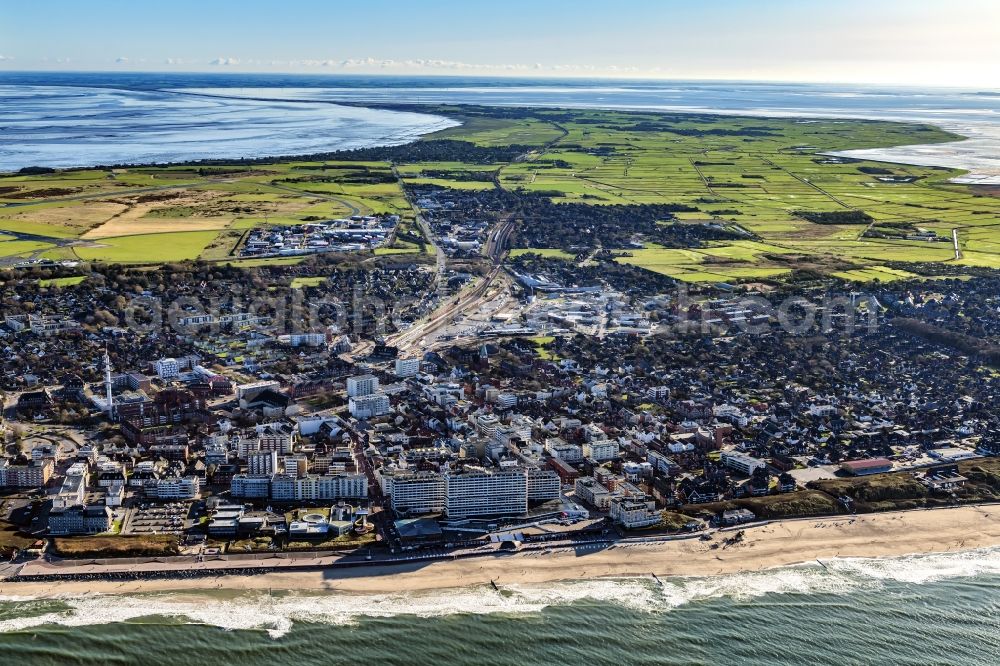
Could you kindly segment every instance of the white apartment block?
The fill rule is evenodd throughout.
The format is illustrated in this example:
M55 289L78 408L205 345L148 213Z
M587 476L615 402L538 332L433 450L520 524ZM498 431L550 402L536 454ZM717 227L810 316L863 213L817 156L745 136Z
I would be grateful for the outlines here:
M174 500L197 499L200 495L200 479L195 476L180 477L149 480L144 486L146 497L161 500Z
M259 451L267 452L272 451L276 452L280 455L285 455L292 452L295 441L295 430L282 424L263 424L255 427L256 439L251 438L247 439L241 438L237 445L238 453L241 458L248 458L251 453Z
M230 490L232 497L247 498L267 498L270 494L270 476L251 476L244 474L238 474L232 478Z
M58 446L51 444L41 444L32 448L31 453L31 459L33 463L38 463L45 459L50 458L54 460L57 458L58 450Z
M377 393L373 394L368 394L349 398L349 409L351 416L357 419L368 419L386 414L388 414L391 410L389 399L385 394Z
M180 372L180 365L176 358L161 358L155 362L154 367L158 377L161 379L172 379L178 377Z
M445 474L445 513L449 519L461 519L482 516L516 516L525 514L528 508L527 489L527 475L524 469L492 470L468 468L462 471Z
M357 397L370 395L376 393L379 388L379 381L374 375L369 374L359 376L349 377L346 383L348 397Z
M229 460L229 453L225 444L215 443L206 444L205 453L205 461L207 465L212 465L227 464Z
M479 435L484 437L493 438L501 425L499 418L491 413L480 413L475 416L474 424Z
M615 498L611 501L610 510L610 517L627 529L637 529L658 524L662 518L660 512L656 510L654 502L645 496L641 495L627 495Z
M546 439L545 448L546 452L551 456L568 463L579 462L583 461L583 452L580 446L569 443L558 437L554 437Z
M669 474L671 469L674 465L670 459L666 455L654 450L649 450L647 453L647 460L653 467L656 471L662 474Z
M604 439L605 440L596 440L585 443L582 448L584 457L599 462L615 460L619 457L619 445L617 441Z
M271 499L279 501L327 500L354 498L361 499L368 497L368 478L363 474L312 475L300 477L279 474L271 477Z
M721 461L726 466L745 475L750 476L756 469L766 467L766 462L739 452L728 451L721 454Z
M526 471L527 477L526 485L527 498L529 502L538 502L551 500L560 498L561 492L561 480L558 474L555 470L530 467Z
M400 514L414 514L439 513L444 511L446 498L444 477L436 472L406 472L383 476L385 493L391 496L391 504L394 511Z
M419 373L421 361L419 358L407 358L403 359L396 359L395 364L395 374L399 377L405 378L415 376Z
M265 390L271 389L276 391L280 389L280 383L272 379L244 384L235 386L236 398L239 400L253 396Z
M278 452L274 450L268 451L259 451L247 453L247 470L249 475L265 475L270 476L277 472L278 464Z
M497 394L494 402L499 409L509 409L517 405L518 401L518 398L516 394L507 392L502 392Z
M328 339L325 333L299 333L279 336L279 341L287 344L292 347L298 347L302 346L311 347L319 347L324 345Z

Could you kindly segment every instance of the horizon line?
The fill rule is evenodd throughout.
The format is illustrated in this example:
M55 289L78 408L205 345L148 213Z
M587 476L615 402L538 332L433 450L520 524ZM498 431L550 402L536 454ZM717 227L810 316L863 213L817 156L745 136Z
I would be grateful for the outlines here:
M174 75L223 76L243 75L262 76L297 76L323 78L395 78L432 79L436 78L457 79L515 80L522 79L560 81L573 80L584 81L591 80L637 82L657 82L770 84L810 86L854 86L900 88L931 88L986 92L1000 92L1000 86L984 86L952 85L940 83L889 83L841 80L819 80L748 78L665 76L646 75L642 76L626 76L611 74L532 74L524 72L508 73L499 72L484 74L412 72L408 73L368 72L320 72L241 70L179 70L105 69L0 69L0 76L7 74L26 74L31 75L60 74Z

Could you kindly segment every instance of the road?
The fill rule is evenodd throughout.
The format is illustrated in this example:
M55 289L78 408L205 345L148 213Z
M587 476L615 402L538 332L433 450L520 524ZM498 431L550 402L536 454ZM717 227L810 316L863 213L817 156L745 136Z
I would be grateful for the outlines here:
M350 211L350 215L361 215L361 209L356 205L348 200L327 194L303 190L288 186L280 185L272 182L267 184L268 187L295 193L301 196L333 201L347 207Z
M436 257L436 290L440 295L442 292L442 286L447 264L447 257L443 250L437 243L430 227L426 220L422 215L419 208L412 199L410 193L408 192L395 164L391 166L392 172L398 183L410 207L413 212L417 223L424 237L433 249Z

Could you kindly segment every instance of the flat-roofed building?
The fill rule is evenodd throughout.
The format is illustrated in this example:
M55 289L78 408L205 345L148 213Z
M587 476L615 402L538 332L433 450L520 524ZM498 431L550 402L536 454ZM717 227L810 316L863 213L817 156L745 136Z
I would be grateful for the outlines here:
M343 499L363 499L368 497L368 480L364 474L309 475L301 477L297 477L285 474L276 474L271 478L270 495L273 500L280 501L326 500Z
M399 377L411 377L415 376L419 373L421 362L419 358L404 358L395 360L395 374Z
M446 495L445 512L449 519L459 519L475 517L517 516L526 514L528 507L526 471L522 468L500 470L477 468L465 468L463 471L445 473L445 491Z
M237 474L232 477L230 488L230 492L233 497L252 499L255 498L267 498L270 494L270 476L258 475Z
M748 476L752 475L755 470L761 468L765 468L766 464L764 461L742 453L731 451L726 451L721 454L721 461L727 467Z
M561 479L559 475L554 469L546 468L528 467L526 471L527 483L527 497L529 502L542 502L557 499L561 496Z
M67 506L54 507L50 510L48 520L48 531L50 535L82 535L103 533L110 530L112 522L112 512L106 505L90 505L76 504Z
M385 493L390 496L392 509L400 515L416 515L443 512L445 507L445 481L443 476L436 472L402 472L384 476Z
M373 374L364 375L349 377L346 383L348 397L357 397L370 395L378 391L379 387L379 380Z
M385 394L378 393L349 398L349 410L352 416L357 419L364 420L387 414L391 411L391 407L389 399Z
M161 500L180 500L197 499L200 494L200 478L193 476L153 479L144 484L144 491L147 498Z
M614 460L618 459L619 455L619 446L618 442L614 440L605 439L603 440L592 440L583 444L582 451L585 458L599 462Z
M611 494L608 489L592 477L587 476L578 478L574 485L574 495L580 500L602 511L606 511L610 508Z
M842 462L840 466L843 471L853 476L862 476L890 472L893 467L893 463L889 460L883 457L868 459Z
M54 462L50 457L40 461L31 463L27 465L10 465L6 459L0 459L0 487L23 487L40 488L45 486L53 474Z

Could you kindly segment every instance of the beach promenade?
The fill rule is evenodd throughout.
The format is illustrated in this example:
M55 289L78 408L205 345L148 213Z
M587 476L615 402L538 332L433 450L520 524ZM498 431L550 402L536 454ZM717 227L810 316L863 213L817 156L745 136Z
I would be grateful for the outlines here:
M600 577L669 576L700 576L746 572L836 558L866 558L967 550L1000 545L1000 506L972 506L957 508L832 517L771 523L747 528L739 542L731 543L732 532L719 532L710 540L639 541L629 540L608 544L584 544L505 554L468 554L460 558L373 562L344 567L339 558L261 558L256 565L210 562L195 564L148 562L142 565L99 565L85 562L57 567L40 561L25 564L17 581L0 582L0 594L37 597L98 593L150 592L209 589L254 590L333 590L351 592L406 592L486 585L529 584ZM157 577L143 578L140 573L156 573ZM133 578L121 576L129 572L140 574ZM52 577L58 571L69 575Z

